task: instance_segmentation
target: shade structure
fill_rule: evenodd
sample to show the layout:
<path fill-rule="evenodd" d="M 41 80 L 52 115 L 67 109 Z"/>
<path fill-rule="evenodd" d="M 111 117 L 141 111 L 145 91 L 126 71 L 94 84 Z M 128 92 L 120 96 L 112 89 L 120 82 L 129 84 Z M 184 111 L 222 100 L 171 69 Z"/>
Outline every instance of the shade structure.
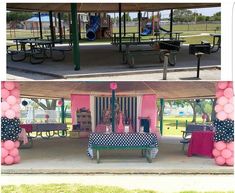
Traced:
<path fill-rule="evenodd" d="M 218 3 L 122 3 L 122 12 L 126 12 L 147 11 L 158 11 L 172 9 L 186 9 L 199 8 L 214 7 L 218 7 L 222 4 Z M 43 11 L 64 12 L 68 12 L 71 10 L 70 7 L 70 3 L 7 3 L 7 10 L 14 11 Z M 119 7 L 118 3 L 77 3 L 78 11 L 79 12 L 118 12 L 119 8 Z"/>
<path fill-rule="evenodd" d="M 118 87 L 116 91 L 116 95 L 133 95 L 152 94 L 156 94 L 158 98 L 171 99 L 182 99 L 215 97 L 215 83 L 217 83 L 213 81 L 187 82 L 164 82 L 158 81 L 160 82 L 118 82 Z M 28 82 L 20 82 L 21 88 L 21 97 L 44 98 L 62 98 L 69 99 L 71 94 L 83 94 L 106 95 L 111 95 L 111 91 L 109 86 L 110 82 L 85 82 L 57 81 L 48 83 L 44 81 Z"/>

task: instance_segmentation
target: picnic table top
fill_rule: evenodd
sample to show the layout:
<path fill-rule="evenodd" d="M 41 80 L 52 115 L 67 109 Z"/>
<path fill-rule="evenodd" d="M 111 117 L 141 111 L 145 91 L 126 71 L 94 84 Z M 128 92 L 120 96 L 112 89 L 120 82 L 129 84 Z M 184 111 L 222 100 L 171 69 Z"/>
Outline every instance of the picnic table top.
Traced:
<path fill-rule="evenodd" d="M 219 37 L 221 37 L 221 34 L 210 34 L 210 36 Z"/>
<path fill-rule="evenodd" d="M 169 39 L 165 39 L 161 40 L 156 40 L 148 41 L 134 42 L 122 42 L 122 45 L 150 45 L 155 43 L 164 42 L 172 42 L 170 41 L 175 42 L 185 42 L 185 40 L 181 40 Z"/>
<path fill-rule="evenodd" d="M 35 39 L 39 39 L 39 37 L 20 37 L 16 38 L 11 38 L 7 40 L 11 40 L 16 41 L 21 40 L 26 40 Z"/>
<path fill-rule="evenodd" d="M 34 40 L 30 39 L 31 40 L 28 39 L 26 40 L 21 40 L 20 43 L 29 43 L 44 44 L 51 44 L 55 43 L 55 41 L 45 40 L 37 40 L 39 39 Z"/>

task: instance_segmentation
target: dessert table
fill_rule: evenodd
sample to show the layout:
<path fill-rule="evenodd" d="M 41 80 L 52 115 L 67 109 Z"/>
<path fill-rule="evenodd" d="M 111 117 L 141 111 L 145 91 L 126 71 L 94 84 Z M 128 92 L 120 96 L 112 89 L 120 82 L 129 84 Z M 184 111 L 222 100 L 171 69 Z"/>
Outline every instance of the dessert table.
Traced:
<path fill-rule="evenodd" d="M 192 135 L 189 143 L 188 152 L 187 154 L 190 158 L 192 155 L 196 155 L 210 157 L 212 158 L 213 157 L 212 153 L 214 141 L 213 141 L 215 132 L 211 131 L 195 131 L 191 133 L 193 134 Z"/>

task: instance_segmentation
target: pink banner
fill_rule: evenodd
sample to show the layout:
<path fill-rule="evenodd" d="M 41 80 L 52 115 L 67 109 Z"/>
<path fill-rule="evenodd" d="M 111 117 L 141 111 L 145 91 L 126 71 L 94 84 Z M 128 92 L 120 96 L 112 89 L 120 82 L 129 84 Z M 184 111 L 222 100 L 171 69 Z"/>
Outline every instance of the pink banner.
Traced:
<path fill-rule="evenodd" d="M 71 96 L 71 110 L 72 124 L 76 124 L 76 112 L 78 109 L 85 108 L 90 110 L 90 95 L 73 94 Z"/>
<path fill-rule="evenodd" d="M 157 118 L 157 106 L 156 104 L 157 100 L 156 95 L 143 95 L 142 100 L 141 117 L 149 117 L 150 121 L 151 119 L 150 128 L 150 132 L 154 133 L 158 133 L 156 128 Z"/>

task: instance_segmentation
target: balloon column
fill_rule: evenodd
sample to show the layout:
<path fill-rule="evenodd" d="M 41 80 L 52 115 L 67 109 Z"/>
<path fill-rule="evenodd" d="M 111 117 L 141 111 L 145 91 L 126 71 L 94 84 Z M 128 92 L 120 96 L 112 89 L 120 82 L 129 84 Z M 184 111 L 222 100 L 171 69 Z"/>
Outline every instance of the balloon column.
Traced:
<path fill-rule="evenodd" d="M 20 116 L 20 97 L 19 84 L 15 82 L 1 82 L 1 164 L 9 165 L 17 163 L 21 162 L 20 161 L 20 157 L 18 147 L 19 149 L 20 143 L 18 140 L 18 136 L 21 131 L 19 118 Z"/>
<path fill-rule="evenodd" d="M 213 155 L 214 155 L 216 164 L 220 165 L 224 165 L 233 166 L 234 164 L 234 120 L 233 91 L 233 86 L 232 82 L 226 81 L 224 82 L 218 82 L 216 86 L 216 93 L 217 103 L 215 107 L 216 115 L 216 120 L 214 121 L 214 125 L 216 129 L 215 133 Z"/>

